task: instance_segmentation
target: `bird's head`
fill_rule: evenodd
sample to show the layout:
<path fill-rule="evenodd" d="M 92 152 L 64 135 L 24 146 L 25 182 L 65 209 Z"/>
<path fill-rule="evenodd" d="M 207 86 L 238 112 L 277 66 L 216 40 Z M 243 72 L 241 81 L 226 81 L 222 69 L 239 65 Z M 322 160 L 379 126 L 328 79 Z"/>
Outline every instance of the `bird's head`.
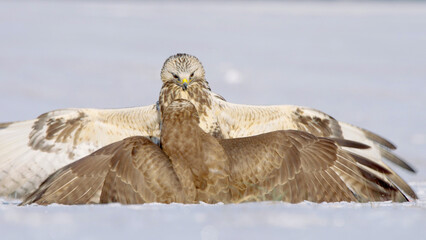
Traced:
<path fill-rule="evenodd" d="M 163 84 L 168 82 L 172 82 L 176 84 L 186 91 L 190 85 L 196 82 L 205 82 L 205 72 L 203 67 L 200 61 L 196 57 L 186 54 L 179 53 L 168 58 L 165 62 L 161 71 L 161 77 Z"/>

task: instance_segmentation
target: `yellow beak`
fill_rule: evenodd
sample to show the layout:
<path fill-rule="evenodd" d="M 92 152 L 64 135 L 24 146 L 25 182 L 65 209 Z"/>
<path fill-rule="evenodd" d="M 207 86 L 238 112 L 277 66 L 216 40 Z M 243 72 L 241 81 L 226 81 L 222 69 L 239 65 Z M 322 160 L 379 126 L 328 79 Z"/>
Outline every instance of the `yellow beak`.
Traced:
<path fill-rule="evenodd" d="M 183 90 L 186 90 L 188 86 L 188 81 L 185 77 L 182 81 L 182 86 Z"/>

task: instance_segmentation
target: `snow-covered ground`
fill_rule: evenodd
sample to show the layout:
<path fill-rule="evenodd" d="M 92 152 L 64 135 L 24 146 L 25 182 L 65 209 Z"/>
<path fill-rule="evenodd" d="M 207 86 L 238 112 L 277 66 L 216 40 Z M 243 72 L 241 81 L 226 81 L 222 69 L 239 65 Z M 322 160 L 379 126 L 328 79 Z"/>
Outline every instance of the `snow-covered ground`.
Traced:
<path fill-rule="evenodd" d="M 185 52 L 198 56 L 205 66 L 211 87 L 229 101 L 250 104 L 295 104 L 317 108 L 337 118 L 374 131 L 388 138 L 398 145 L 397 153 L 407 159 L 419 172 L 414 175 L 395 168 L 417 191 L 421 199 L 415 203 L 400 204 L 384 203 L 360 204 L 318 204 L 254 203 L 238 205 L 170 205 L 152 204 L 137 206 L 81 206 L 17 207 L 16 202 L 0 201 L 0 239 L 85 239 L 139 237 L 143 239 L 179 238 L 198 239 L 301 239 L 305 238 L 354 239 L 375 237 L 397 239 L 407 237 L 422 239 L 426 231 L 426 3 L 315 3 L 173 2 L 157 3 L 140 1 L 126 2 L 43 2 L 1 1 L 0 6 L 0 122 L 29 119 L 49 110 L 71 107 L 117 108 L 151 104 L 156 102 L 161 84 L 159 74 L 163 61 L 169 56 L 178 52 Z"/>

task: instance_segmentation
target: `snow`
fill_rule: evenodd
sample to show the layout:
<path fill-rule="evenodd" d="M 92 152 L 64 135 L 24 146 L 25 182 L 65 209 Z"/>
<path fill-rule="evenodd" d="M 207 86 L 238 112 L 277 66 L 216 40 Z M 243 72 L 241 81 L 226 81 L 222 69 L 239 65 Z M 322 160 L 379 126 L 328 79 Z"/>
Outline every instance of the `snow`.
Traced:
<path fill-rule="evenodd" d="M 98 238 L 187 239 L 295 239 L 314 238 L 340 239 L 379 238 L 398 239 L 403 237 L 422 238 L 426 231 L 426 66 L 426 4 L 422 2 L 300 2 L 160 2 L 131 1 L 127 2 L 77 1 L 44 2 L 2 1 L 0 7 L 0 122 L 30 119 L 53 109 L 73 107 L 113 108 L 152 104 L 157 100 L 160 87 L 159 72 L 163 62 L 167 57 L 178 52 L 185 52 L 198 56 L 205 66 L 207 77 L 213 90 L 232 102 L 251 104 L 292 104 L 315 107 L 337 118 L 374 131 L 393 141 L 398 147 L 397 154 L 407 159 L 419 172 L 413 175 L 394 167 L 414 188 L 420 197 L 419 201 L 402 204 L 388 203 L 355 204 L 351 203 L 318 204 L 252 203 L 237 205 L 210 205 L 150 204 L 135 206 L 106 205 L 102 206 L 40 206 L 18 207 L 14 201 L 0 200 L 0 227 L 1 239 L 94 239 Z"/>
<path fill-rule="evenodd" d="M 373 237 L 383 239 L 400 239 L 408 236 L 419 237 L 424 233 L 425 203 L 414 203 L 396 204 L 387 202 L 366 204 L 344 203 L 331 203 L 316 204 L 307 202 L 295 204 L 268 202 L 233 205 L 212 205 L 152 204 L 123 206 L 118 204 L 82 206 L 70 206 L 52 205 L 48 207 L 37 206 L 19 207 L 8 205 L 0 205 L 0 222 L 2 230 L 2 239 L 24 238 L 37 239 L 96 239 L 101 237 L 109 239 L 116 239 L 135 238 L 139 235 L 141 239 L 256 239 L 266 238 L 271 239 L 373 239 Z"/>

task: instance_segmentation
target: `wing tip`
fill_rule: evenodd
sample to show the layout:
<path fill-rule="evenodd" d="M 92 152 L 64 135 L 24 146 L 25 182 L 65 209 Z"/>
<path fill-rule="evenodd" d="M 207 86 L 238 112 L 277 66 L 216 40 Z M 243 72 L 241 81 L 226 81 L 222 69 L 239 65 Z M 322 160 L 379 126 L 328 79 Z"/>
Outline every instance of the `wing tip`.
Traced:
<path fill-rule="evenodd" d="M 383 146 L 392 150 L 398 149 L 397 148 L 397 146 L 388 140 L 384 138 L 379 135 L 368 130 L 351 124 L 344 122 L 339 122 L 340 125 L 349 129 L 356 129 L 362 132 L 362 134 L 364 134 L 366 138 L 375 142 Z"/>
<path fill-rule="evenodd" d="M 364 129 L 362 129 L 362 130 L 368 139 L 372 140 L 378 143 L 383 146 L 388 148 L 392 150 L 396 150 L 397 148 L 397 146 L 388 140 L 368 130 Z"/>
<path fill-rule="evenodd" d="M 0 123 L 0 129 L 4 129 L 7 128 L 15 122 L 7 122 L 5 123 Z"/>
<path fill-rule="evenodd" d="M 415 173 L 417 172 L 411 165 L 407 163 L 407 161 L 398 156 L 397 155 L 390 152 L 386 149 L 382 148 L 380 148 L 380 154 L 385 158 L 402 168 L 410 172 Z"/>
<path fill-rule="evenodd" d="M 23 201 L 19 204 L 17 205 L 20 206 L 24 206 L 33 204 L 37 202 L 41 197 L 47 189 L 36 189 L 36 190 L 25 197 Z"/>

